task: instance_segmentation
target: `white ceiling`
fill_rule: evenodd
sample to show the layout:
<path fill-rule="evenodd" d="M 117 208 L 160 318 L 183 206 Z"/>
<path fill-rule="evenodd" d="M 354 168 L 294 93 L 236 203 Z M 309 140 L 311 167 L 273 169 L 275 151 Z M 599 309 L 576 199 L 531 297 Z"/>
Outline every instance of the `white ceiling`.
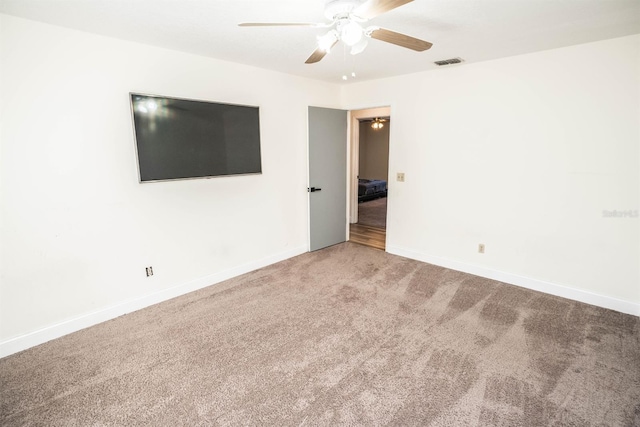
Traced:
<path fill-rule="evenodd" d="M 434 47 L 424 52 L 416 52 L 372 39 L 363 54 L 350 56 L 339 43 L 320 63 L 310 64 L 303 63 L 316 47 L 316 37 L 327 30 L 302 27 L 237 27 L 239 22 L 326 22 L 323 13 L 325 0 L 0 0 L 0 13 L 12 15 L 80 30 L 283 72 L 325 81 L 340 82 L 343 74 L 355 70 L 357 77 L 350 82 L 400 75 L 436 68 L 432 61 L 460 57 L 469 63 L 640 33 L 640 0 L 417 0 L 375 18 L 367 24 L 383 27 L 432 42 Z"/>

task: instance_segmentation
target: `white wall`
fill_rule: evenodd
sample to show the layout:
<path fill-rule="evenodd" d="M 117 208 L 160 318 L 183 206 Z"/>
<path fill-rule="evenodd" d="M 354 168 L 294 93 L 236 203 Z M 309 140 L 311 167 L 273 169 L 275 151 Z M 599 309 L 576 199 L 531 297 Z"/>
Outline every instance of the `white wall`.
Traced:
<path fill-rule="evenodd" d="M 0 356 L 79 328 L 299 253 L 307 251 L 307 105 L 339 106 L 341 87 L 249 67 L 93 35 L 0 15 L 0 59 L 1 175 Z M 128 95 L 129 91 L 260 106 L 263 175 L 139 184 Z M 153 266 L 155 275 L 147 279 L 144 267 Z"/>
<path fill-rule="evenodd" d="M 631 313 L 640 314 L 640 218 L 603 218 L 603 210 L 636 211 L 640 208 L 640 35 L 474 64 L 464 64 L 427 72 L 346 86 L 342 98 L 347 109 L 377 105 L 391 105 L 393 125 L 390 138 L 390 174 L 405 172 L 406 183 L 390 182 L 387 240 L 388 251 Z M 486 244 L 486 254 L 477 253 L 478 243 Z"/>

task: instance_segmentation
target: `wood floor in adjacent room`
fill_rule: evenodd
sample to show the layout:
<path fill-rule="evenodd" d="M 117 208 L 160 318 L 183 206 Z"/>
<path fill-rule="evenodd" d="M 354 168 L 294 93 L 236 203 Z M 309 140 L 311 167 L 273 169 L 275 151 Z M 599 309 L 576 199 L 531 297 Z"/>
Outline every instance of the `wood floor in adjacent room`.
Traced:
<path fill-rule="evenodd" d="M 352 242 L 364 245 L 378 249 L 385 250 L 386 246 L 386 231 L 385 229 L 357 223 L 355 224 L 350 224 L 350 236 L 349 240 Z"/>
<path fill-rule="evenodd" d="M 387 205 L 387 197 L 384 197 L 376 199 L 358 203 L 358 222 L 350 225 L 350 241 L 356 243 L 382 250 L 386 250 L 386 227 Z"/>

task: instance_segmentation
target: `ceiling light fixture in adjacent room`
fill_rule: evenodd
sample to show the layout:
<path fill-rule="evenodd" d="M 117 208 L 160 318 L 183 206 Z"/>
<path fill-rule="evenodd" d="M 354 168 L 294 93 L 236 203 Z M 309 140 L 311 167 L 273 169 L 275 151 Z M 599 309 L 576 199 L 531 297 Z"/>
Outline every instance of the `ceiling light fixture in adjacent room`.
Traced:
<path fill-rule="evenodd" d="M 371 125 L 372 129 L 377 130 L 383 129 L 384 125 L 383 123 L 385 120 L 378 118 L 374 118 L 372 121 Z"/>

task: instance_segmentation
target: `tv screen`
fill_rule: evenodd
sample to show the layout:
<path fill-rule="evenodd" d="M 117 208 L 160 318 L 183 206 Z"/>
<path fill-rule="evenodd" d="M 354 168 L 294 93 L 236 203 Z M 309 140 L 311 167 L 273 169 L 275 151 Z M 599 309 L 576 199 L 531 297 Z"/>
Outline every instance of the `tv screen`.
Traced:
<path fill-rule="evenodd" d="M 131 93 L 131 103 L 136 143 L 140 182 L 157 181 L 261 173 L 261 161 L 259 111 L 259 107 L 226 104 Z"/>

